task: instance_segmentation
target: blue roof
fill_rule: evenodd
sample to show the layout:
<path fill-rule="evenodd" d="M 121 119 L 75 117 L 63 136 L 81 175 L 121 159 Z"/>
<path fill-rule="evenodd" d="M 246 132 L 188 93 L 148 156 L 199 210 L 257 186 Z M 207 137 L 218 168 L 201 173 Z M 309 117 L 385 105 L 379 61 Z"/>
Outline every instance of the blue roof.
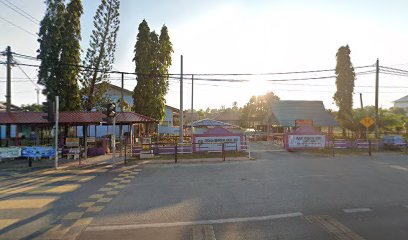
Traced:
<path fill-rule="evenodd" d="M 210 119 L 206 118 L 207 119 L 204 119 L 193 122 L 193 127 L 213 126 L 233 127 L 234 127 L 234 125 L 223 122 Z"/>
<path fill-rule="evenodd" d="M 334 117 L 334 116 L 327 112 L 322 101 L 310 101 L 281 100 L 272 103 L 272 112 L 275 122 L 275 124 L 286 127 L 291 127 L 295 126 L 295 120 L 313 120 L 313 125 L 318 127 L 325 126 L 339 126 Z"/>

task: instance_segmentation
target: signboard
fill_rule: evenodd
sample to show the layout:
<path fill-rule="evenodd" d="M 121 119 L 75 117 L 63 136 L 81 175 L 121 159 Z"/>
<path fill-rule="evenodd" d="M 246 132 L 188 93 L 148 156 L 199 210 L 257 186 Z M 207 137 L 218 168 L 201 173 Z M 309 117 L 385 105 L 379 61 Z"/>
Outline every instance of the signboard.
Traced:
<path fill-rule="evenodd" d="M 151 139 L 152 138 L 143 138 L 142 141 L 142 147 L 143 151 L 150 151 L 151 147 L 150 149 Z"/>
<path fill-rule="evenodd" d="M 210 136 L 206 137 L 195 137 L 194 143 L 195 142 L 196 144 L 195 149 L 196 147 L 196 151 L 221 151 L 222 149 L 222 143 L 225 143 L 224 148 L 226 150 L 240 150 L 241 148 L 241 140 L 240 136 L 216 136 L 208 137 Z"/>
<path fill-rule="evenodd" d="M 364 118 L 360 121 L 361 124 L 367 128 L 368 128 L 376 122 L 370 117 L 366 117 Z"/>
<path fill-rule="evenodd" d="M 78 147 L 79 145 L 79 138 L 66 138 L 65 146 L 66 145 L 68 147 Z"/>
<path fill-rule="evenodd" d="M 53 147 L 23 147 L 21 151 L 21 156 L 25 157 L 36 158 L 43 158 L 41 157 L 47 158 L 55 156 L 55 151 Z"/>
<path fill-rule="evenodd" d="M 16 158 L 21 156 L 21 148 L 17 147 L 9 147 L 5 148 L 0 148 L 0 159 L 5 158 Z"/>
<path fill-rule="evenodd" d="M 326 142 L 325 135 L 288 135 L 288 147 L 293 149 L 294 148 L 324 148 Z"/>
<path fill-rule="evenodd" d="M 298 120 L 295 120 L 295 126 L 313 126 L 313 120 L 300 119 L 296 119 Z"/>
<path fill-rule="evenodd" d="M 95 137 L 87 137 L 87 143 L 95 143 L 96 140 Z"/>

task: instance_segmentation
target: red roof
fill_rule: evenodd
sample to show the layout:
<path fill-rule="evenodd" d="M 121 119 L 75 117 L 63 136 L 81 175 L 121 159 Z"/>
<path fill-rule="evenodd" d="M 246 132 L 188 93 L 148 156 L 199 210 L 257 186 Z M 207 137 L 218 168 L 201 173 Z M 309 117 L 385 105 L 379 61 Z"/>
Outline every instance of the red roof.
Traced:
<path fill-rule="evenodd" d="M 48 124 L 48 120 L 44 119 L 47 115 L 46 113 L 38 112 L 12 112 L 8 113 L 4 112 L 0 112 L 0 124 Z M 98 124 L 101 122 L 106 122 L 106 115 L 101 112 L 60 112 L 59 117 L 59 123 L 69 123 L 73 125 L 92 124 Z M 154 122 L 158 121 L 146 116 L 131 112 L 121 112 L 116 114 L 116 123 L 119 124 L 143 123 Z"/>

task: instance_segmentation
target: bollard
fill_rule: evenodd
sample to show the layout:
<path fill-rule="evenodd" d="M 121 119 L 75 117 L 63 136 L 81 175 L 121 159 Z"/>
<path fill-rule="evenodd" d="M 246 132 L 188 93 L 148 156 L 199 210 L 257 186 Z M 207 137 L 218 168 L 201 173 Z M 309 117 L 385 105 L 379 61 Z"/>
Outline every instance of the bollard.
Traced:
<path fill-rule="evenodd" d="M 333 141 L 332 148 L 332 157 L 335 157 L 335 145 Z"/>
<path fill-rule="evenodd" d="M 368 140 L 368 144 L 369 156 L 373 155 L 371 153 L 371 140 Z"/>
<path fill-rule="evenodd" d="M 178 149 L 177 146 L 177 142 L 175 145 L 175 163 L 177 163 L 177 153 Z"/>
<path fill-rule="evenodd" d="M 127 138 L 125 138 L 125 151 L 124 156 L 125 154 L 124 159 L 124 164 L 128 163 L 126 161 L 128 160 L 126 159 L 127 157 Z"/>
<path fill-rule="evenodd" d="M 31 167 L 32 167 L 32 160 L 29 156 L 28 158 L 28 166 Z"/>

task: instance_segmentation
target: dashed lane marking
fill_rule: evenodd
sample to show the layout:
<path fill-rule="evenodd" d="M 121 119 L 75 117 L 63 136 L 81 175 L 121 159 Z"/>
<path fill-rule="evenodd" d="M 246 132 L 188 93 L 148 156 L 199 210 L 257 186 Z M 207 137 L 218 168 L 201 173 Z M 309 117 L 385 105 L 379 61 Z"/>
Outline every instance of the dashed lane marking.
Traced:
<path fill-rule="evenodd" d="M 119 193 L 119 191 L 111 191 L 107 192 L 107 195 L 118 195 Z"/>
<path fill-rule="evenodd" d="M 42 208 L 58 199 L 58 198 L 53 197 L 55 198 L 26 198 L 22 199 L 16 198 L 17 199 L 4 200 L 0 201 L 0 210 L 11 209 L 35 209 Z"/>
<path fill-rule="evenodd" d="M 79 203 L 78 207 L 83 208 L 88 208 L 94 205 L 96 202 L 85 202 L 80 204 Z"/>
<path fill-rule="evenodd" d="M 88 197 L 91 199 L 96 199 L 101 198 L 105 195 L 103 194 L 94 194 Z"/>
<path fill-rule="evenodd" d="M 108 188 L 105 187 L 101 188 L 97 191 L 102 192 L 107 192 L 112 190 L 112 188 Z"/>
<path fill-rule="evenodd" d="M 98 202 L 107 203 L 113 200 L 111 199 L 113 198 L 101 198 L 96 201 Z"/>
<path fill-rule="evenodd" d="M 280 214 L 272 215 L 252 217 L 238 218 L 233 218 L 210 220 L 203 220 L 182 222 L 160 223 L 137 224 L 121 225 L 99 225 L 89 226 L 85 231 L 101 231 L 108 230 L 106 231 L 119 230 L 137 229 L 146 228 L 151 228 L 174 227 L 182 226 L 203 225 L 207 225 L 229 223 L 235 223 L 257 221 L 264 221 L 280 219 L 285 218 L 290 218 L 303 216 L 303 214 L 299 212 L 293 213 Z"/>
<path fill-rule="evenodd" d="M 70 192 L 74 191 L 80 187 L 82 185 L 76 184 L 65 184 L 65 185 L 54 187 L 49 189 L 43 192 L 46 193 L 56 193 L 60 194 L 68 192 Z"/>
<path fill-rule="evenodd" d="M 373 210 L 369 208 L 352 208 L 350 209 L 343 209 L 343 212 L 347 213 L 351 213 L 364 212 L 368 212 Z"/>
<path fill-rule="evenodd" d="M 103 206 L 92 206 L 94 207 L 90 207 L 85 211 L 88 212 L 99 212 L 105 207 Z"/>
<path fill-rule="evenodd" d="M 319 215 L 317 216 L 307 216 L 306 218 L 309 222 L 320 225 L 321 227 L 329 233 L 333 235 L 336 239 L 341 240 L 364 240 L 362 237 L 355 233 L 349 228 L 338 221 L 332 217 L 327 215 Z"/>
<path fill-rule="evenodd" d="M 81 218 L 84 213 L 85 212 L 71 212 L 67 214 L 61 219 L 66 220 L 76 220 Z"/>

